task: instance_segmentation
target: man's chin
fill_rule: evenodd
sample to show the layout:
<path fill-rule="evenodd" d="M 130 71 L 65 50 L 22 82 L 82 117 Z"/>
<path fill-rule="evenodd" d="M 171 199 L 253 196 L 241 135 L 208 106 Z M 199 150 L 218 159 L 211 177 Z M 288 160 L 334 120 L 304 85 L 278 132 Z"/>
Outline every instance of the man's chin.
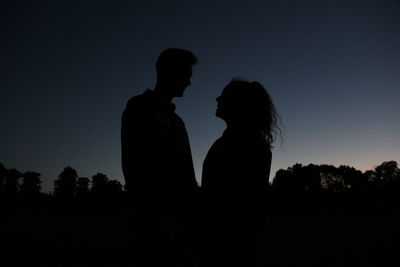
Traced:
<path fill-rule="evenodd" d="M 183 97 L 184 93 L 185 92 L 176 92 L 174 95 L 174 97 Z"/>

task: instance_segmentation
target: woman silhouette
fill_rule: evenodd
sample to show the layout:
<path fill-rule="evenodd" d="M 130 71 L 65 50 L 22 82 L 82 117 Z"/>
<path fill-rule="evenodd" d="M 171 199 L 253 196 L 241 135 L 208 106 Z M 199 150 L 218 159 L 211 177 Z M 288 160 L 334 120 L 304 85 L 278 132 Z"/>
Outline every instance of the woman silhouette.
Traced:
<path fill-rule="evenodd" d="M 223 90 L 222 94 L 216 99 L 218 104 L 216 116 L 224 120 L 227 126 L 222 136 L 213 144 L 208 153 L 203 164 L 202 187 L 202 194 L 205 205 L 205 232 L 206 243 L 202 245 L 207 248 L 205 252 L 210 266 L 250 266 L 255 264 L 254 260 L 257 256 L 258 248 L 256 236 L 258 229 L 257 207 L 263 204 L 261 198 L 267 187 L 269 176 L 272 156 L 271 147 L 274 137 L 274 133 L 277 128 L 277 113 L 269 95 L 260 83 L 240 80 L 232 80 Z"/>

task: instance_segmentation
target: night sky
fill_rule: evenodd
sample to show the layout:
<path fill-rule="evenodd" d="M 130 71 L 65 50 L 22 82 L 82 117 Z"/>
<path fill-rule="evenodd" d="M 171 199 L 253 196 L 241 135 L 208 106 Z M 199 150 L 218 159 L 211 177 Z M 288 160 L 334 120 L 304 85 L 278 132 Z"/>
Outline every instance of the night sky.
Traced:
<path fill-rule="evenodd" d="M 191 50 L 199 60 L 190 86 L 182 99 L 175 99 L 178 114 L 185 120 L 191 144 L 197 178 L 200 182 L 202 162 L 210 146 L 221 134 L 225 126 L 223 121 L 215 117 L 216 98 L 231 79 L 237 77 L 261 82 L 269 91 L 283 122 L 283 142 L 278 138 L 274 146 L 271 179 L 278 169 L 288 167 L 298 162 L 304 164 L 314 163 L 318 164 L 349 165 L 361 170 L 371 169 L 387 160 L 400 161 L 400 1 L 371 1 L 277 1 L 145 1 L 97 1 L 82 3 L 75 1 L 34 1 L 25 3 L 20 1 L 2 1 L 0 15 L 1 30 L 0 55 L 0 161 L 8 168 L 15 168 L 21 171 L 36 171 L 42 173 L 43 191 L 47 192 L 52 189 L 54 180 L 67 164 L 76 169 L 80 177 L 90 177 L 99 171 L 123 182 L 120 160 L 120 122 L 122 112 L 128 99 L 155 85 L 155 61 L 161 51 L 172 46 Z"/>

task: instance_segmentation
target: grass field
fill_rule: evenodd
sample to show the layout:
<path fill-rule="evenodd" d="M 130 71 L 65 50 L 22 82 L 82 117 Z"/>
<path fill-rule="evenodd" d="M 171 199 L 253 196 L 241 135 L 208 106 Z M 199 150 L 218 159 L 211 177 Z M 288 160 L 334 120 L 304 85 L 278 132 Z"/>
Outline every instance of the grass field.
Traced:
<path fill-rule="evenodd" d="M 265 215 L 264 229 L 260 234 L 262 256 L 258 260 L 259 266 L 400 266 L 400 260 L 398 254 L 400 250 L 400 215 L 386 214 L 312 214 L 277 213 Z M 120 215 L 116 216 L 14 216 L 2 217 L 0 222 L 1 266 L 134 266 L 134 260 L 139 250 L 140 245 L 135 240 L 135 227 L 133 222 L 129 220 L 128 216 Z"/>

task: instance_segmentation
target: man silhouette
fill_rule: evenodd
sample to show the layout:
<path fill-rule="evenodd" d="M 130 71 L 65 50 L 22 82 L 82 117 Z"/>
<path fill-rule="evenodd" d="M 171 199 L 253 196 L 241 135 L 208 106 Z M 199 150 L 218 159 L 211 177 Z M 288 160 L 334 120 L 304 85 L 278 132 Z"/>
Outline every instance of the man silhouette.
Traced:
<path fill-rule="evenodd" d="M 185 90 L 191 83 L 192 67 L 197 63 L 197 59 L 190 51 L 174 48 L 170 48 L 161 53 L 156 61 L 157 80 L 154 90 L 147 89 L 143 94 L 132 97 L 128 102 L 122 117 L 121 139 L 122 147 L 122 167 L 125 179 L 127 192 L 138 219 L 141 223 L 140 227 L 144 237 L 143 242 L 147 242 L 148 250 L 145 254 L 150 251 L 149 258 L 158 258 L 160 262 L 148 262 L 148 265 L 155 264 L 167 265 L 176 261 L 178 251 L 187 245 L 183 240 L 187 239 L 189 215 L 193 209 L 193 204 L 198 191 L 198 187 L 195 177 L 190 147 L 188 138 L 184 123 L 180 117 L 175 113 L 175 106 L 172 102 L 173 97 L 182 97 Z"/>

